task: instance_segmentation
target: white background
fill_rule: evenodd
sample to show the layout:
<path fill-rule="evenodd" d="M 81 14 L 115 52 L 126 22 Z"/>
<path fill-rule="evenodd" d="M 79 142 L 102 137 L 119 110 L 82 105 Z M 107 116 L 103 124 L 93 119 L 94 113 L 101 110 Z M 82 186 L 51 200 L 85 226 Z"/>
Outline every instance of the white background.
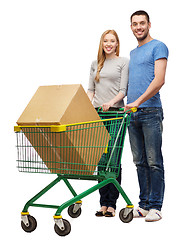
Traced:
<path fill-rule="evenodd" d="M 135 239 L 133 238 L 157 239 L 165 237 L 177 236 L 179 223 L 179 141 L 178 137 L 179 133 L 179 111 L 178 107 L 179 97 L 179 61 L 178 57 L 180 49 L 179 44 L 179 6 L 176 0 L 167 1 L 161 0 L 142 1 L 98 0 L 69 0 L 65 1 L 57 0 L 2 0 L 0 4 L 0 77 L 1 83 L 0 94 L 1 126 L 0 150 L 1 172 L 0 177 L 1 229 L 0 236 L 6 239 L 14 237 L 18 239 L 42 239 L 47 240 L 60 238 L 53 230 L 54 225 L 53 216 L 56 210 L 29 208 L 30 213 L 37 219 L 38 225 L 37 229 L 31 234 L 25 233 L 20 226 L 20 213 L 28 200 L 55 178 L 55 175 L 31 174 L 19 173 L 16 167 L 16 151 L 15 147 L 16 141 L 13 127 L 29 101 L 40 85 L 53 85 L 81 83 L 86 91 L 89 77 L 89 71 L 92 60 L 96 59 L 100 37 L 103 32 L 108 29 L 116 29 L 120 39 L 120 56 L 129 57 L 129 52 L 138 45 L 130 29 L 130 16 L 134 11 L 142 9 L 149 13 L 152 25 L 151 36 L 164 42 L 168 47 L 170 52 L 166 77 L 166 83 L 161 92 L 165 116 L 164 125 L 163 146 L 166 180 L 166 188 L 162 220 L 155 223 L 145 223 L 143 219 L 134 219 L 130 224 L 125 224 L 120 221 L 118 215 L 119 210 L 127 205 L 121 196 L 118 201 L 116 218 L 96 218 L 94 214 L 99 208 L 99 195 L 98 191 L 83 199 L 82 214 L 78 219 L 71 219 L 64 210 L 62 216 L 71 222 L 72 231 L 65 239 L 83 239 L 87 237 L 92 239 L 101 238 L 106 239 L 115 238 Z M 123 165 L 122 186 L 135 206 L 137 206 L 139 193 L 135 167 L 133 163 L 127 135 L 122 160 Z M 38 202 L 60 205 L 72 196 L 62 182 Z M 96 183 L 89 181 L 71 181 L 78 194 Z"/>

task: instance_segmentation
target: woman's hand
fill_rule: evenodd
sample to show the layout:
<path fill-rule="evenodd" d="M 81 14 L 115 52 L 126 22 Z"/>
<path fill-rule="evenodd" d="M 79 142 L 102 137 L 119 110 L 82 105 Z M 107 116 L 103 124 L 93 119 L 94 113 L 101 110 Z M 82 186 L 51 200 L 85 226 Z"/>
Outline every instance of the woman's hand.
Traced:
<path fill-rule="evenodd" d="M 112 107 L 114 104 L 114 102 L 110 101 L 108 102 L 103 104 L 102 107 L 104 112 L 108 111 L 110 107 Z"/>
<path fill-rule="evenodd" d="M 117 103 L 123 100 L 124 96 L 125 95 L 121 92 L 119 92 L 115 97 L 108 102 L 103 104 L 102 106 L 103 110 L 104 111 L 108 111 L 110 107 L 112 107 Z"/>

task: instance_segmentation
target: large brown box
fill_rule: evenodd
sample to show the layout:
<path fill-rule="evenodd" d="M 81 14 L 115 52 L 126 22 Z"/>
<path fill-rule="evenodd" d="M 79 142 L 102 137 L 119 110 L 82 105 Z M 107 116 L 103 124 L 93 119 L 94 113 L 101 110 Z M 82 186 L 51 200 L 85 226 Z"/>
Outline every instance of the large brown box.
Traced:
<path fill-rule="evenodd" d="M 99 127 L 95 127 L 97 123 L 92 123 L 93 128 L 90 128 L 88 124 L 84 130 L 83 125 L 76 124 L 77 123 L 100 120 L 99 116 L 92 105 L 83 88 L 79 83 L 74 85 L 44 86 L 39 87 L 35 94 L 32 98 L 17 122 L 18 125 L 23 126 L 36 126 L 36 138 L 33 132 L 25 133 L 26 136 L 38 154 L 52 173 L 56 173 L 82 175 L 92 175 L 108 143 L 110 137 L 102 122 L 98 123 Z M 67 131 L 50 133 L 40 126 L 50 126 L 55 125 L 59 126 L 76 123 L 75 126 L 69 126 Z M 71 129 L 75 127 L 75 131 Z"/>

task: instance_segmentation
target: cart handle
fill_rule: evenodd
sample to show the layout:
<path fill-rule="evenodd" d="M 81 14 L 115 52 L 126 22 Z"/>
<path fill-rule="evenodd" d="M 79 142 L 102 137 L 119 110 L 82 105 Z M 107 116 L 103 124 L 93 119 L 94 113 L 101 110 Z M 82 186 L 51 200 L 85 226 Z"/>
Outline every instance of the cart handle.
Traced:
<path fill-rule="evenodd" d="M 52 132 L 62 132 L 66 131 L 66 127 L 69 126 L 79 125 L 83 124 L 99 122 L 104 122 L 104 120 L 95 120 L 97 121 L 92 121 L 76 123 L 64 125 L 36 125 L 18 126 L 14 126 L 14 131 L 16 132 L 20 132 L 22 128 L 48 128 L 50 127 Z M 128 110 L 125 112 L 124 111 L 124 108 L 119 108 L 119 111 L 123 111 L 125 114 L 126 113 L 123 117 L 119 118 L 116 119 L 122 119 L 122 118 L 127 116 L 127 113 L 136 112 L 137 110 L 137 108 L 132 108 Z M 98 113 L 99 112 L 101 108 L 102 110 L 102 107 L 99 107 L 98 109 Z M 106 119 L 106 121 L 111 120 L 113 119 L 111 117 L 110 119 Z M 111 114 L 113 112 L 112 110 Z"/>
<path fill-rule="evenodd" d="M 124 111 L 124 108 L 119 108 L 118 111 L 123 111 L 125 113 L 128 113 L 133 112 L 133 113 L 137 111 L 137 109 L 138 108 L 134 107 L 130 109 L 125 112 Z M 97 112 L 101 112 L 99 111 L 103 112 L 102 109 L 102 107 L 100 106 L 97 111 Z M 114 112 L 112 111 L 106 111 L 109 112 Z"/>

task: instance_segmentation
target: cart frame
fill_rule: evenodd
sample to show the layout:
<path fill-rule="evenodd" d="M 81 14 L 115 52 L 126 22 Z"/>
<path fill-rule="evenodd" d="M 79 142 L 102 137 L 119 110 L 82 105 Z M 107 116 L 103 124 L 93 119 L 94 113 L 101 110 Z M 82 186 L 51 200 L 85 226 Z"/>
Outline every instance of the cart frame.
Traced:
<path fill-rule="evenodd" d="M 111 159 L 110 155 L 110 159 L 107 163 L 105 173 L 101 174 L 93 175 L 90 176 L 86 175 L 78 175 L 78 176 L 71 174 L 72 175 L 64 174 L 57 174 L 56 180 L 54 180 L 38 193 L 27 202 L 24 207 L 21 213 L 21 225 L 24 231 L 31 232 L 35 230 L 37 225 L 35 218 L 30 215 L 28 211 L 29 207 L 40 207 L 45 208 L 56 209 L 56 213 L 54 215 L 55 227 L 55 231 L 59 236 L 64 236 L 70 233 L 71 229 L 71 225 L 67 220 L 63 219 L 61 214 L 64 209 L 68 207 L 68 212 L 71 217 L 75 218 L 79 216 L 81 212 L 82 199 L 92 193 L 110 183 L 114 184 L 125 201 L 127 205 L 126 208 L 122 209 L 119 215 L 120 219 L 124 222 L 129 222 L 133 219 L 133 215 L 132 211 L 134 206 L 130 200 L 121 186 L 116 179 L 116 174 L 112 172 L 108 172 L 107 170 L 109 167 Z M 61 205 L 51 205 L 35 203 L 36 201 L 52 188 L 61 181 L 62 179 L 71 193 L 72 193 L 73 197 L 69 200 L 65 202 Z M 68 180 L 70 179 L 91 180 L 100 181 L 96 185 L 79 194 L 76 193 L 76 192 Z M 123 125 L 126 118 L 128 118 L 128 122 L 126 122 L 125 131 L 126 132 L 127 127 L 130 123 L 131 112 L 135 112 L 137 110 L 134 108 L 122 114 L 120 118 L 121 120 L 121 129 Z M 67 125 L 60 125 L 56 126 L 50 126 L 52 132 L 57 132 L 66 131 Z M 32 126 L 14 126 L 14 131 L 18 134 L 24 127 L 28 128 Z M 106 121 L 110 121 L 113 119 L 108 119 L 104 120 L 98 120 L 103 122 Z M 46 126 L 34 126 L 32 127 L 48 127 Z M 114 150 L 112 147 L 111 155 Z M 115 138 L 117 142 L 117 139 L 119 136 Z M 82 122 L 77 124 L 83 124 Z M 72 123 L 68 125 L 73 125 Z M 119 134 L 121 130 L 120 128 Z M 122 150 L 121 153 L 122 156 Z"/>

